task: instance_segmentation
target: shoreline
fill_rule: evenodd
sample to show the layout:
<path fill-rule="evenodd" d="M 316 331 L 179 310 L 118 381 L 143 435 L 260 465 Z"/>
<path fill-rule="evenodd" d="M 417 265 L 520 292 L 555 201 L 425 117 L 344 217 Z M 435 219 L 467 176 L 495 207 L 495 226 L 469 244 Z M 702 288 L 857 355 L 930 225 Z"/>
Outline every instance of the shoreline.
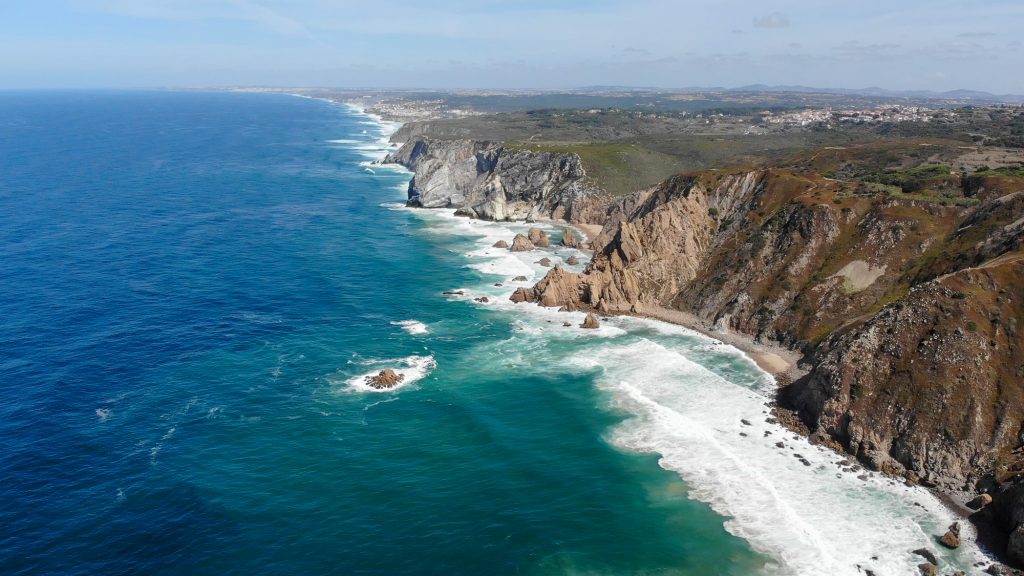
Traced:
<path fill-rule="evenodd" d="M 752 336 L 711 326 L 692 313 L 649 304 L 636 312 L 616 315 L 654 320 L 688 329 L 738 350 L 760 370 L 772 377 L 777 387 L 781 387 L 805 375 L 808 371 L 798 366 L 804 354 L 777 344 L 756 342 Z M 923 491 L 932 495 L 952 516 L 974 528 L 976 536 L 976 548 L 984 558 L 993 563 L 999 563 L 999 559 L 987 553 L 979 545 L 989 540 L 983 536 L 984 528 L 969 519 L 971 511 L 961 504 L 957 495 L 921 486 Z M 538 219 L 538 223 L 572 229 L 583 235 L 588 245 L 583 251 L 593 256 L 593 244 L 603 229 L 602 225 L 578 223 L 548 218 Z M 808 430 L 802 430 L 786 422 L 786 418 L 779 418 L 779 424 L 814 444 Z M 396 124 L 362 109 L 358 106 L 345 102 L 354 112 L 369 117 L 381 124 Z M 826 445 L 829 452 L 842 457 L 850 457 L 849 453 Z M 882 477 L 896 478 L 878 472 Z M 520 224 L 529 224 L 521 220 Z"/>

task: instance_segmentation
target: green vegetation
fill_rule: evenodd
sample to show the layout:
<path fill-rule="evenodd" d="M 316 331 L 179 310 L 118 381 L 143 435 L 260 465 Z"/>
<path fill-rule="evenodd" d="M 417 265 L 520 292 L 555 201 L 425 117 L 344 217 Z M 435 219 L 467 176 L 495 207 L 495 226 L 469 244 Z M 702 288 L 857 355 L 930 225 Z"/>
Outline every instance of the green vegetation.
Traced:
<path fill-rule="evenodd" d="M 580 157 L 589 179 L 596 185 L 611 194 L 616 196 L 652 186 L 681 171 L 682 167 L 677 159 L 667 155 L 647 149 L 635 144 L 609 143 L 551 144 L 515 143 L 505 145 L 510 148 L 535 151 L 559 153 L 577 153 Z"/>

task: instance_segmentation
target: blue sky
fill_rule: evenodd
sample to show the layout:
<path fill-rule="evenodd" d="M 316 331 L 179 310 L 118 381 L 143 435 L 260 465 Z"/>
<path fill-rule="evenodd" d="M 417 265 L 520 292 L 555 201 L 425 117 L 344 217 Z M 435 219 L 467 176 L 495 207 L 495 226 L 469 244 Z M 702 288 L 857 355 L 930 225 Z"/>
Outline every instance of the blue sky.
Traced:
<path fill-rule="evenodd" d="M 267 85 L 475 88 L 564 88 L 600 84 L 666 87 L 737 86 L 756 83 L 858 88 L 872 85 L 895 89 L 976 89 L 1002 93 L 1024 93 L 1024 0 L 947 1 L 715 0 L 662 1 L 646 0 L 480 0 L 363 2 L 340 0 L 10 0 L 0 14 L 0 88 Z"/>

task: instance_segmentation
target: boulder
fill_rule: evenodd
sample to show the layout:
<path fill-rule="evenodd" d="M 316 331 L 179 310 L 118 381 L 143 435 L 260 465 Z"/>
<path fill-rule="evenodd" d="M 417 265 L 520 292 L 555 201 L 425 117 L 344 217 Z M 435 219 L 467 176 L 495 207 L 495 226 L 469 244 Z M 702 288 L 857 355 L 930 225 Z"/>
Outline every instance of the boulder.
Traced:
<path fill-rule="evenodd" d="M 969 502 L 967 504 L 968 507 L 974 510 L 978 510 L 986 506 L 992 502 L 992 496 L 984 493 L 977 496 Z"/>
<path fill-rule="evenodd" d="M 492 247 L 505 249 L 509 248 L 509 244 L 504 240 L 500 240 L 495 243 Z"/>
<path fill-rule="evenodd" d="M 477 302 L 484 303 L 489 303 L 489 298 L 485 296 L 481 297 L 480 297 L 473 299 Z"/>
<path fill-rule="evenodd" d="M 381 371 L 376 375 L 366 377 L 366 384 L 376 389 L 383 389 L 390 388 L 403 381 L 406 375 L 397 373 L 391 369 L 386 369 Z"/>
<path fill-rule="evenodd" d="M 546 258 L 543 258 L 536 263 L 538 263 L 542 266 L 549 267 L 551 266 L 551 262 L 549 258 L 545 257 Z"/>
<path fill-rule="evenodd" d="M 546 233 L 540 229 L 531 227 L 528 231 L 528 238 L 536 247 L 546 247 L 550 246 L 550 240 Z"/>
<path fill-rule="evenodd" d="M 528 281 L 528 277 L 521 275 L 514 278 L 513 281 L 518 282 L 523 282 Z"/>
<path fill-rule="evenodd" d="M 573 248 L 579 248 L 580 244 L 575 234 L 571 229 L 567 228 L 563 228 L 562 233 L 561 245 L 566 247 Z"/>
<path fill-rule="evenodd" d="M 919 548 L 921 549 L 914 550 L 913 553 L 924 558 L 926 560 L 932 564 L 938 565 L 938 560 L 934 553 L 930 550 L 925 548 Z"/>
<path fill-rule="evenodd" d="M 443 290 L 442 295 L 457 295 L 459 296 L 464 295 L 464 291 L 460 290 L 454 290 L 452 291 L 444 291 Z"/>
<path fill-rule="evenodd" d="M 938 570 L 936 565 L 929 563 L 923 563 L 918 565 L 919 571 L 922 576 L 938 576 Z"/>
<path fill-rule="evenodd" d="M 516 289 L 510 297 L 510 300 L 515 303 L 525 302 L 531 300 L 530 294 L 527 288 L 521 287 Z"/>
<path fill-rule="evenodd" d="M 508 249 L 513 252 L 517 252 L 530 251 L 535 249 L 535 245 L 525 236 L 518 234 L 514 238 L 511 247 Z"/>
<path fill-rule="evenodd" d="M 592 313 L 588 313 L 584 321 L 580 326 L 585 329 L 596 329 L 600 327 L 597 317 Z"/>
<path fill-rule="evenodd" d="M 948 531 L 938 540 L 942 545 L 948 548 L 955 549 L 959 547 L 961 542 L 960 539 L 960 529 L 958 521 L 950 525 Z"/>
<path fill-rule="evenodd" d="M 570 255 L 566 260 L 565 263 L 568 265 L 575 265 L 579 264 L 579 263 L 578 259 L 574 256 Z"/>

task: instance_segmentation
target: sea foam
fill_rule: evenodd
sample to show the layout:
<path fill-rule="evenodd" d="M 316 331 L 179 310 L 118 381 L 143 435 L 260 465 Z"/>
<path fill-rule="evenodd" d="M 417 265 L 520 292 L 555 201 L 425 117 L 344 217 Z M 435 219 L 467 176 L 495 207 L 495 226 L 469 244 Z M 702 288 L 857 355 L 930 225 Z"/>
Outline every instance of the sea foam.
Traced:
<path fill-rule="evenodd" d="M 393 392 L 399 389 L 407 387 L 421 380 L 430 374 L 436 366 L 436 362 L 433 356 L 411 356 L 403 358 L 393 359 L 371 360 L 361 364 L 376 367 L 372 370 L 344 380 L 349 390 L 359 392 Z M 383 369 L 391 369 L 404 377 L 402 381 L 390 388 L 378 389 L 367 384 L 367 379 L 376 375 Z"/>

